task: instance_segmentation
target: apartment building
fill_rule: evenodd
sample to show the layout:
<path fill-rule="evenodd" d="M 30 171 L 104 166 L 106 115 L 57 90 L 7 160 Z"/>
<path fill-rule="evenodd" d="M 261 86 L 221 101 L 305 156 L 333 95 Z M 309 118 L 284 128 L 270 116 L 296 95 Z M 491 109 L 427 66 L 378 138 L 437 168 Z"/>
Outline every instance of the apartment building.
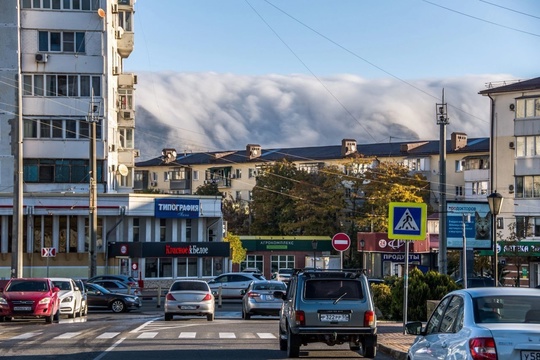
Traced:
<path fill-rule="evenodd" d="M 497 230 L 502 236 L 498 237 L 499 259 L 504 263 L 514 263 L 513 267 L 508 265 L 507 283 L 535 286 L 540 285 L 540 88 L 540 78 L 534 78 L 529 80 L 516 82 L 492 84 L 486 89 L 478 92 L 482 95 L 489 97 L 491 101 L 491 120 L 493 143 L 493 177 L 491 189 L 501 194 L 504 198 L 501 211 L 497 218 Z M 519 242 L 507 242 L 514 232 Z M 508 228 L 510 224 L 515 224 L 515 232 Z M 519 256 L 521 264 L 514 266 Z"/>
<path fill-rule="evenodd" d="M 86 278 L 89 274 L 89 250 L 93 233 L 89 214 L 93 207 L 97 213 L 96 239 L 97 273 L 109 272 L 134 275 L 141 278 L 164 277 L 213 275 L 214 268 L 227 268 L 228 250 L 208 241 L 208 232 L 214 230 L 219 236 L 214 240 L 221 241 L 221 210 L 214 197 L 190 197 L 143 195 L 133 193 L 134 159 L 141 154 L 134 147 L 136 74 L 123 72 L 123 64 L 134 49 L 134 26 L 135 0 L 2 0 L 0 15 L 0 153 L 0 277 L 10 277 L 14 273 L 12 259 L 14 246 L 23 249 L 23 276 L 68 276 Z M 23 239 L 18 239 L 14 215 L 21 207 Z M 22 191 L 23 203 L 18 205 L 13 195 Z M 22 190 L 16 177 L 21 163 Z M 205 252 L 195 250 L 205 247 Z"/>

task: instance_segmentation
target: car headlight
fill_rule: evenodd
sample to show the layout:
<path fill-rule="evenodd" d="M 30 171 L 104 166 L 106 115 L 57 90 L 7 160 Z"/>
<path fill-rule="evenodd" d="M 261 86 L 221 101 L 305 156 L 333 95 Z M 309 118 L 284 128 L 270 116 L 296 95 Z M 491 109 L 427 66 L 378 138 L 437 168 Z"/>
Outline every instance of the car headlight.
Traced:
<path fill-rule="evenodd" d="M 41 299 L 39 302 L 40 305 L 49 304 L 51 300 L 49 297 L 48 297 Z"/>
<path fill-rule="evenodd" d="M 63 298 L 61 302 L 64 303 L 69 303 L 73 301 L 73 296 L 68 296 L 64 298 Z"/>
<path fill-rule="evenodd" d="M 126 297 L 126 301 L 133 302 L 137 302 L 138 300 L 138 298 L 136 297 Z"/>
<path fill-rule="evenodd" d="M 8 305 L 7 301 L 3 298 L 1 296 L 0 299 L 0 304 L 3 305 Z"/>

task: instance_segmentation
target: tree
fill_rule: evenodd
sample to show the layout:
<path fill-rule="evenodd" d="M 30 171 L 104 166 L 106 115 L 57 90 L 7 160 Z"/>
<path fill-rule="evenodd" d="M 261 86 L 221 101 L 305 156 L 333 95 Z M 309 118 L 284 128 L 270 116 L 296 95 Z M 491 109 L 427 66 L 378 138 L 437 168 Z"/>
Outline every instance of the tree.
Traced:
<path fill-rule="evenodd" d="M 234 234 L 243 235 L 248 235 L 251 233 L 250 228 L 251 223 L 250 206 L 250 202 L 242 200 L 238 200 L 234 199 L 230 194 L 228 199 L 223 199 L 222 204 L 222 208 L 223 218 L 227 223 L 227 230 Z"/>
<path fill-rule="evenodd" d="M 217 183 L 213 182 L 210 182 L 210 183 L 199 186 L 194 193 L 196 195 L 204 195 L 219 196 L 223 196 L 223 193 L 219 191 Z"/>
<path fill-rule="evenodd" d="M 239 264 L 246 259 L 246 255 L 247 251 L 242 245 L 242 243 L 239 237 L 229 232 L 228 231 L 223 239 L 224 242 L 229 242 L 231 251 L 231 255 L 230 259 L 233 264 Z"/>

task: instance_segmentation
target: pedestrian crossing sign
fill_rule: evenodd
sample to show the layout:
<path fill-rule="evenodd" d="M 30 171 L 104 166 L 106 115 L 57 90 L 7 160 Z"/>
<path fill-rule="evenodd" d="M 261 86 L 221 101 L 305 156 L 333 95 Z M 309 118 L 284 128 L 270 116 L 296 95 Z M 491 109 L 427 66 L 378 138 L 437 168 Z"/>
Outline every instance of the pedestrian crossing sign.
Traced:
<path fill-rule="evenodd" d="M 426 236 L 427 212 L 427 205 L 424 203 L 409 203 L 393 202 L 389 204 L 388 239 L 415 240 L 425 240 Z"/>

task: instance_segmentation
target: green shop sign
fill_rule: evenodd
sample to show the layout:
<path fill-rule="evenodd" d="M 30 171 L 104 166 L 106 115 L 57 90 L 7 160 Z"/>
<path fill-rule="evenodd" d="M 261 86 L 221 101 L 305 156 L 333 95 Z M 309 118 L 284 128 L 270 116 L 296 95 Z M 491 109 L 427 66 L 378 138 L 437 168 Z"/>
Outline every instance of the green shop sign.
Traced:
<path fill-rule="evenodd" d="M 246 236 L 240 236 L 243 247 L 248 251 L 313 251 L 313 241 L 316 241 L 316 252 L 327 251 L 332 251 L 331 239 L 330 237 L 322 236 Z"/>
<path fill-rule="evenodd" d="M 499 249 L 498 256 L 525 256 L 540 256 L 540 242 L 526 241 L 509 242 L 499 241 L 498 244 Z M 480 251 L 480 255 L 489 256 L 493 255 L 493 250 L 483 250 L 485 251 Z"/>

